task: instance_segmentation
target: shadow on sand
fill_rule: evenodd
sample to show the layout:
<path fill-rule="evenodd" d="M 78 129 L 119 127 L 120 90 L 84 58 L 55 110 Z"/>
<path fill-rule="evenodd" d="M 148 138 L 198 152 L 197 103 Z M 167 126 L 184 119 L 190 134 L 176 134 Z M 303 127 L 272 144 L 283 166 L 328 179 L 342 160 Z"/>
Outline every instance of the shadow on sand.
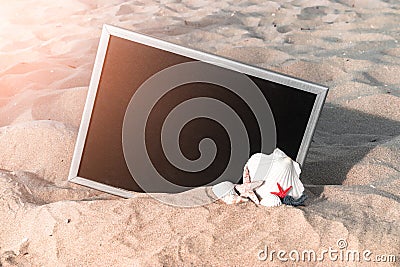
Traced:
<path fill-rule="evenodd" d="M 385 144 L 400 135 L 400 122 L 372 115 L 326 103 L 322 112 L 304 166 L 301 178 L 304 184 L 313 185 L 338 185 L 342 184 L 351 168 L 365 157 L 376 146 Z"/>

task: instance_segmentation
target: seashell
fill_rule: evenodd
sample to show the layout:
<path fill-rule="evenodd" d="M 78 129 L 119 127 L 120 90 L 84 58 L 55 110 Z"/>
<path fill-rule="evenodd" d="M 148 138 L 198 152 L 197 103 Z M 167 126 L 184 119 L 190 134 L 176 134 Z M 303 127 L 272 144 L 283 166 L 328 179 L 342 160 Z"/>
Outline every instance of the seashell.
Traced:
<path fill-rule="evenodd" d="M 212 187 L 212 191 L 219 200 L 227 195 L 237 195 L 234 189 L 234 185 L 235 186 L 232 182 L 228 181 L 224 181 L 222 182 L 217 184 L 213 186 Z"/>
<path fill-rule="evenodd" d="M 229 181 L 225 181 L 215 185 L 211 188 L 216 197 L 221 200 L 227 204 L 236 204 L 244 202 L 246 202 L 249 200 L 245 197 L 239 196 L 234 189 L 235 186 L 236 185 Z"/>
<path fill-rule="evenodd" d="M 278 192 L 279 190 L 277 183 L 285 190 L 292 186 L 287 195 L 291 196 L 295 199 L 300 198 L 304 191 L 304 187 L 299 178 L 301 172 L 300 165 L 294 161 L 278 148 L 276 148 L 273 153 L 269 154 L 270 155 L 259 153 L 252 155 L 246 164 L 249 171 L 250 179 L 252 181 L 264 180 L 264 184 L 255 190 L 255 191 L 260 197 L 262 199 L 270 195 L 271 192 Z"/>
<path fill-rule="evenodd" d="M 267 207 L 273 207 L 280 206 L 282 204 L 281 200 L 278 196 L 271 194 L 267 194 L 269 195 L 265 195 L 265 197 L 261 200 L 260 205 Z"/>

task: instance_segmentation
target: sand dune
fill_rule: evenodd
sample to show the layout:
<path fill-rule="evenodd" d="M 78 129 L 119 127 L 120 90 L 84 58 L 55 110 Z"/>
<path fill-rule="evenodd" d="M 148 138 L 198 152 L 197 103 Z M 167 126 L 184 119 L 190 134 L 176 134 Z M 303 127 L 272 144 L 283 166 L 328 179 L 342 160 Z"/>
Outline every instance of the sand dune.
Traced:
<path fill-rule="evenodd" d="M 286 265 L 277 259 L 260 261 L 257 255 L 266 245 L 271 250 L 322 250 L 331 247 L 338 249 L 337 240 L 346 239 L 349 249 L 373 251 L 373 255 L 396 255 L 397 263 L 380 263 L 379 266 L 397 266 L 400 261 L 400 50 L 400 4 L 396 1 L 371 0 L 243 1 L 218 1 L 200 0 L 178 1 L 59 1 L 29 0 L 25 1 L 0 1 L 0 266 L 247 266 Z M 305 207 L 295 208 L 283 205 L 275 208 L 257 207 L 251 203 L 229 206 L 216 202 L 206 206 L 187 209 L 169 206 L 142 194 L 127 200 L 66 182 L 101 29 L 104 23 L 142 32 L 176 43 L 210 52 L 326 85 L 331 88 L 301 176 L 309 196 Z M 378 266 L 373 262 L 353 262 L 331 261 L 327 258 L 322 262 L 301 262 L 298 266 Z"/>

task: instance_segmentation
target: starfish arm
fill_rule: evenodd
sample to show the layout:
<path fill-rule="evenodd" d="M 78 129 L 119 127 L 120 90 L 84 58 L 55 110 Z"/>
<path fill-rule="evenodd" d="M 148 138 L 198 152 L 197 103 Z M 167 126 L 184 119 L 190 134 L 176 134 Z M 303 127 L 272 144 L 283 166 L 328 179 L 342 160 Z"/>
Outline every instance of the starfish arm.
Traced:
<path fill-rule="evenodd" d="M 249 184 L 236 185 L 235 187 L 239 193 L 240 195 L 240 197 L 247 198 L 248 198 L 258 205 L 259 203 L 258 197 L 257 197 L 252 188 L 251 183 L 247 183 Z"/>
<path fill-rule="evenodd" d="M 277 184 L 279 192 L 282 192 L 283 190 L 280 184 L 278 182 Z"/>
<path fill-rule="evenodd" d="M 250 183 L 250 178 L 249 171 L 247 165 L 246 165 L 243 172 L 243 183 Z"/>
<path fill-rule="evenodd" d="M 285 190 L 283 190 L 283 189 L 279 183 L 277 183 L 277 187 L 278 185 L 279 192 L 269 192 L 272 194 L 276 195 L 281 198 L 284 198 L 287 194 L 292 188 L 292 186 L 291 186 Z"/>
<path fill-rule="evenodd" d="M 280 192 L 270 192 L 270 193 L 279 197 L 280 196 Z"/>
<path fill-rule="evenodd" d="M 249 184 L 251 190 L 253 190 L 253 191 L 258 188 L 262 185 L 263 185 L 265 181 L 254 181 Z"/>
<path fill-rule="evenodd" d="M 290 187 L 286 189 L 286 190 L 282 193 L 286 196 L 288 192 L 292 189 L 292 186 L 290 186 Z"/>
<path fill-rule="evenodd" d="M 260 203 L 258 198 L 254 192 L 252 191 L 250 192 L 249 193 L 247 197 L 251 199 L 249 200 L 252 200 L 255 204 L 259 205 Z"/>
<path fill-rule="evenodd" d="M 244 184 L 240 185 L 236 185 L 235 187 L 237 191 L 241 194 L 244 194 L 246 191 L 246 185 Z"/>

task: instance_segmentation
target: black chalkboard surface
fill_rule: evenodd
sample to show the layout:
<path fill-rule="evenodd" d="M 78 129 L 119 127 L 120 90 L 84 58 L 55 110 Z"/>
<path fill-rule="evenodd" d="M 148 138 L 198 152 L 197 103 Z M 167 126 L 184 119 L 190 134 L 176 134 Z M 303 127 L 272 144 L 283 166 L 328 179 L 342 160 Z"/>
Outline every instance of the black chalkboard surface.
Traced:
<path fill-rule="evenodd" d="M 131 196 L 131 191 L 160 192 L 179 192 L 195 187 L 212 184 L 224 180 L 239 181 L 243 166 L 251 154 L 259 152 L 271 153 L 276 146 L 299 163 L 303 163 L 321 110 L 327 93 L 327 88 L 322 86 L 173 44 L 147 36 L 111 26 L 105 25 L 103 30 L 69 176 L 70 181 L 125 197 Z"/>

